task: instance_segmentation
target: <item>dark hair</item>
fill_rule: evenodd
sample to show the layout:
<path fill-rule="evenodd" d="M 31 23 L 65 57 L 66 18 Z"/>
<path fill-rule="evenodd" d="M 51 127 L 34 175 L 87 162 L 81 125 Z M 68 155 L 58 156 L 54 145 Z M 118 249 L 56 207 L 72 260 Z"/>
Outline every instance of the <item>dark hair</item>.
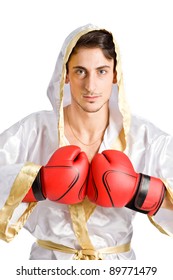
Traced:
<path fill-rule="evenodd" d="M 104 29 L 100 29 L 102 30 L 94 30 L 87 33 L 81 36 L 77 42 L 70 55 L 68 62 L 70 59 L 71 55 L 75 54 L 79 48 L 100 48 L 103 52 L 104 56 L 108 59 L 114 59 L 114 71 L 116 67 L 116 58 L 115 45 L 114 45 L 112 33 L 111 33 Z"/>

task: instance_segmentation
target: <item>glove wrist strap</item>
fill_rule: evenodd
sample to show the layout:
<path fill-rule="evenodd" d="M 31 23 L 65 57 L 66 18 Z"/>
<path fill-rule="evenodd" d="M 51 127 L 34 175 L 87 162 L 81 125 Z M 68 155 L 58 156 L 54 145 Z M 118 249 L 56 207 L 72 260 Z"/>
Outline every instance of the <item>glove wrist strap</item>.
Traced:
<path fill-rule="evenodd" d="M 37 175 L 32 185 L 32 188 L 33 194 L 37 201 L 45 200 L 46 198 L 43 193 L 42 189 L 41 178 L 41 170 L 40 170 Z"/>

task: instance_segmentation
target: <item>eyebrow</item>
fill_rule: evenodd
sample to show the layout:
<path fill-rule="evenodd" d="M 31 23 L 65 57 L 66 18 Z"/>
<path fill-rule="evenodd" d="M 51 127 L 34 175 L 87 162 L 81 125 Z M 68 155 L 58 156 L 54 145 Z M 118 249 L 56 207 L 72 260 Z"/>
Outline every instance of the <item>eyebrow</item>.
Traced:
<path fill-rule="evenodd" d="M 97 69 L 95 70 L 99 70 L 105 68 L 109 68 L 111 67 L 107 65 L 103 65 L 95 68 Z M 80 66 L 74 66 L 73 69 L 78 69 L 79 68 L 84 70 L 88 70 L 84 67 L 79 65 Z"/>

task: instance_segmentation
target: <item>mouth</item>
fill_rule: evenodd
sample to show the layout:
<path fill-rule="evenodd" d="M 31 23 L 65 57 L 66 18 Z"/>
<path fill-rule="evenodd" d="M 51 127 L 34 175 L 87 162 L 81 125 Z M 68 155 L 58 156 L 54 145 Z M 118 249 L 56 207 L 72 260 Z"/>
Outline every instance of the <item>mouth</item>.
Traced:
<path fill-rule="evenodd" d="M 83 97 L 85 100 L 89 100 L 92 101 L 96 100 L 102 96 L 100 95 L 83 95 Z"/>

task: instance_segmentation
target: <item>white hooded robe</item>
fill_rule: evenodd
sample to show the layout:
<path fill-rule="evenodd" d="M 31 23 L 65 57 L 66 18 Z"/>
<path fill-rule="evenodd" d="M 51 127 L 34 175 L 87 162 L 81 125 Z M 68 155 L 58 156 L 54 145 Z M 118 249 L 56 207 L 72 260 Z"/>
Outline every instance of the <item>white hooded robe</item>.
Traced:
<path fill-rule="evenodd" d="M 69 144 L 64 134 L 63 107 L 70 104 L 70 92 L 69 85 L 65 84 L 66 69 L 65 65 L 72 49 L 80 36 L 88 32 L 99 28 L 89 24 L 73 31 L 66 39 L 59 54 L 53 75 L 48 88 L 48 95 L 53 107 L 53 111 L 42 111 L 29 115 L 5 131 L 0 136 L 0 238 L 7 242 L 12 240 L 22 227 L 29 231 L 36 239 L 62 245 L 62 250 L 47 248 L 36 242 L 32 245 L 30 259 L 73 259 L 75 254 L 66 250 L 65 246 L 76 250 L 93 248 L 97 251 L 106 248 L 114 247 L 130 243 L 133 232 L 132 222 L 137 212 L 126 208 L 112 208 L 94 207 L 88 202 L 73 207 L 47 200 L 38 202 L 24 203 L 22 201 L 32 184 L 41 166 L 46 164 L 50 157 L 58 147 Z M 130 114 L 125 98 L 120 56 L 117 44 L 114 40 L 117 57 L 117 84 L 113 86 L 112 93 L 109 104 L 110 112 L 109 124 L 106 130 L 99 152 L 109 149 L 117 149 L 126 153 L 132 162 L 136 172 L 158 177 L 165 182 L 170 201 L 173 202 L 173 137 L 160 130 L 148 121 Z M 163 234 L 173 235 L 173 211 L 161 208 L 155 216 L 148 218 Z M 113 253 L 102 251 L 104 259 L 136 259 L 132 247 L 121 252 Z M 79 224 L 76 218 L 75 213 L 79 213 Z"/>

